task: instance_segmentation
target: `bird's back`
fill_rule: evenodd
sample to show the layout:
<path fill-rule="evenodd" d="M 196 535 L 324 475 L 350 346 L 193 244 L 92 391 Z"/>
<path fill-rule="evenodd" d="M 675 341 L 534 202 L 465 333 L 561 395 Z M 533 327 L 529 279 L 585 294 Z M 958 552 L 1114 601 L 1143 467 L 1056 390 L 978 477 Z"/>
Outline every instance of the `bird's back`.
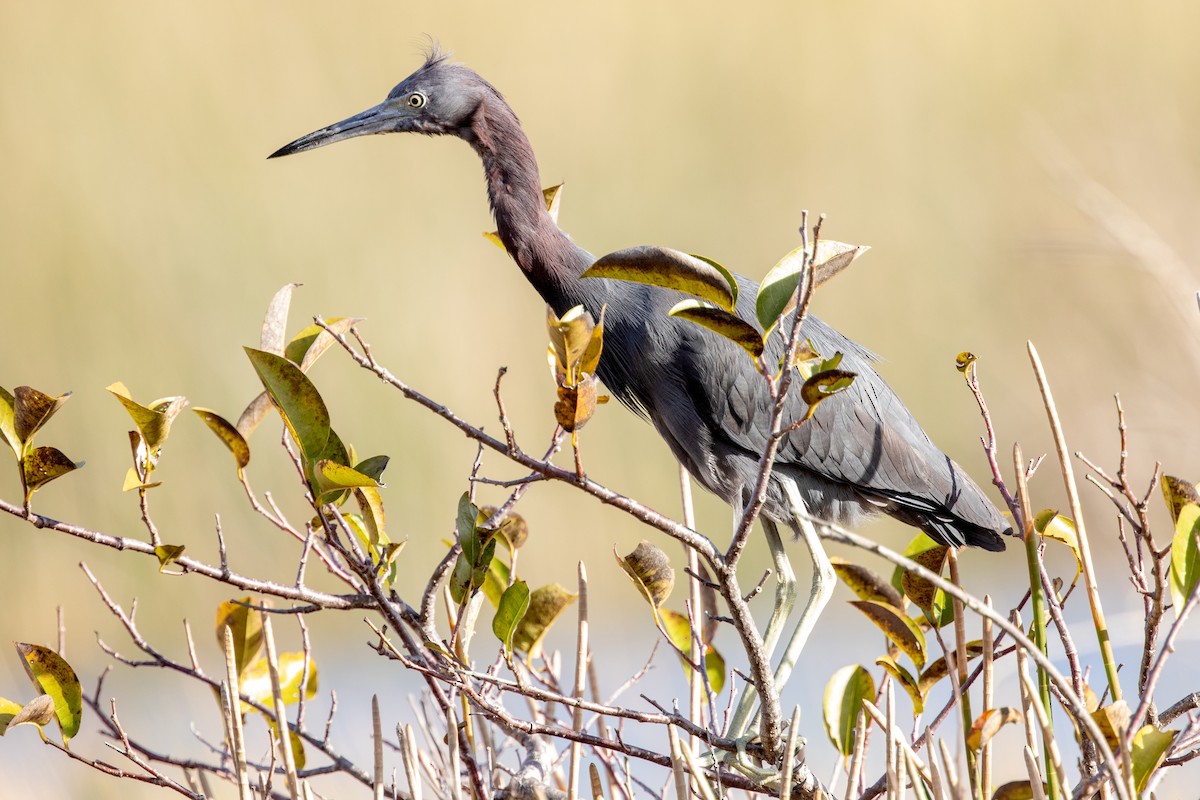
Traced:
<path fill-rule="evenodd" d="M 874 369 L 872 354 L 811 314 L 804 320 L 801 333 L 824 358 L 843 353 L 842 368 L 858 375 L 847 390 L 819 404 L 812 418 L 790 433 L 779 446 L 774 470 L 796 481 L 809 512 L 826 520 L 850 524 L 873 512 L 882 512 L 925 531 L 937 541 L 957 546 L 965 544 L 998 551 L 1005 547 L 999 534 L 1010 532 L 1006 520 L 964 471 L 936 447 L 892 389 Z M 666 315 L 680 295 L 672 291 L 627 285 L 611 291 L 600 377 L 617 396 L 650 419 L 676 455 L 704 486 L 734 505 L 745 503 L 755 482 L 758 461 L 769 435 L 771 401 L 764 381 L 743 349 L 712 332 Z M 772 484 L 763 512 L 770 519 L 791 525 L 791 515 L 779 486 Z M 741 278 L 742 317 L 753 319 L 754 283 Z M 783 425 L 803 418 L 808 406 L 792 391 Z M 775 364 L 782 352 L 781 336 L 775 335 L 768 349 L 767 362 Z"/>

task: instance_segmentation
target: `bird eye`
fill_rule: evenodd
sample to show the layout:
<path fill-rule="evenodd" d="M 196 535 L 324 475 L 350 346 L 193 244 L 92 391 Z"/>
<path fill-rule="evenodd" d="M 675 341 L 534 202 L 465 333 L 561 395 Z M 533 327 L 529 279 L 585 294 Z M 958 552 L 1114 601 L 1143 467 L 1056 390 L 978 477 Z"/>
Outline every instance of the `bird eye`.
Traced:
<path fill-rule="evenodd" d="M 418 109 L 423 107 L 426 103 L 427 99 L 423 93 L 419 92 L 413 92 L 408 97 L 406 102 L 410 107 Z"/>

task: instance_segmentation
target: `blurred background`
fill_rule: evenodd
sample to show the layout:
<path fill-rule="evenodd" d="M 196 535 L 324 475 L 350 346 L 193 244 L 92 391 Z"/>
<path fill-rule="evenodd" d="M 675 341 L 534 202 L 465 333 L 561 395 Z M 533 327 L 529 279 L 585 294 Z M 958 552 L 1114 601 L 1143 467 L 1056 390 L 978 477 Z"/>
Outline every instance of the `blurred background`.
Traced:
<path fill-rule="evenodd" d="M 293 332 L 317 315 L 358 317 L 378 359 L 407 381 L 468 419 L 498 430 L 492 386 L 502 364 L 506 405 L 524 449 L 540 453 L 553 427 L 542 304 L 504 255 L 479 235 L 492 227 L 477 159 L 460 141 L 377 136 L 274 162 L 264 157 L 291 139 L 373 105 L 420 63 L 431 36 L 498 86 L 523 119 L 547 183 L 567 182 L 560 224 L 594 254 L 650 242 L 702 254 L 756 277 L 796 245 L 801 209 L 828 213 L 825 236 L 874 249 L 817 295 L 814 311 L 885 358 L 880 369 L 940 445 L 986 486 L 979 411 L 953 365 L 959 350 L 976 352 L 1006 466 L 1014 440 L 1032 457 L 1052 447 L 1026 353 L 1027 338 L 1041 350 L 1071 445 L 1114 471 L 1119 450 L 1113 394 L 1120 393 L 1130 424 L 1130 472 L 1136 486 L 1148 486 L 1154 463 L 1191 481 L 1200 477 L 1193 421 L 1197 381 L 1195 261 L 1200 200 L 1200 59 L 1192 4 L 1040 3 L 971 4 L 795 3 L 708 7 L 691 3 L 361 3 L 337 9 L 319 2 L 10 3 L 0 33 L 0 259 L 6 297 L 0 384 L 76 394 L 38 438 L 88 465 L 37 494 L 37 511 L 106 532 L 143 537 L 135 495 L 121 495 L 131 421 L 103 387 L 121 379 L 141 402 L 179 393 L 234 420 L 259 385 L 240 347 L 256 344 L 265 304 L 284 282 L 303 283 L 293 302 Z M 85 561 L 119 603 L 139 598 L 141 630 L 166 653 L 186 661 L 183 619 L 189 619 L 206 668 L 217 669 L 211 614 L 230 592 L 201 578 L 160 577 L 156 564 L 5 519 L 0 524 L 6 595 L 0 639 L 55 644 L 55 606 L 65 607 L 68 655 L 89 691 L 107 663 L 93 632 L 124 654 L 137 654 L 77 565 Z M 415 598 L 443 551 L 476 449 L 462 436 L 331 351 L 313 371 L 340 434 L 363 454 L 390 454 L 385 497 L 393 536 L 406 537 L 401 593 Z M 579 558 L 592 574 L 595 644 L 609 692 L 647 658 L 654 636 L 648 614 L 611 559 L 653 534 L 625 516 L 561 486 L 534 486 L 521 506 L 533 536 L 520 568 L 531 584 L 572 583 Z M 225 449 L 189 413 L 177 422 L 150 502 L 165 539 L 215 563 L 218 520 L 235 570 L 293 581 L 298 548 L 248 510 Z M 392 720 L 412 721 L 405 697 L 416 684 L 370 653 L 359 613 L 311 619 L 323 689 L 339 689 L 338 748 L 366 758 L 370 685 Z M 104 684 L 129 730 L 173 753 L 203 755 L 221 737 L 210 695 L 167 675 L 119 667 Z M 671 515 L 679 510 L 675 464 L 650 428 L 611 404 L 581 434 L 590 476 Z M 9 797 L 163 797 L 68 762 L 21 728 L 0 742 L 0 783 Z M 825 778 L 834 762 L 818 723 L 824 679 L 841 664 L 872 660 L 882 647 L 873 628 L 838 601 L 821 623 L 838 647 L 813 647 L 784 701 L 802 704 L 810 757 Z M 1139 599 L 1128 586 L 1110 501 L 1083 487 L 1119 655 L 1132 683 L 1143 634 Z M 302 520 L 294 475 L 278 449 L 274 419 L 254 437 L 250 479 Z M 1020 597 L 1025 566 L 1013 547 L 1005 556 L 964 555 L 968 584 L 1006 609 Z M 1033 481 L 1037 507 L 1066 508 L 1058 467 L 1051 457 Z M 648 690 L 664 702 L 683 693 L 678 667 L 660 651 Z M 1185 693 L 1197 645 L 1188 637 L 1163 690 L 1162 705 Z M 0 694 L 23 702 L 32 695 L 15 653 L 0 658 Z M 728 509 L 699 497 L 700 528 L 721 543 L 728 537 Z M 883 520 L 866 532 L 898 547 L 913 531 Z M 87 723 L 75 750 L 117 762 Z M 750 585 L 766 564 L 758 536 L 744 568 Z M 0 473 L 0 497 L 20 501 L 15 470 Z M 489 456 L 482 472 L 504 479 L 520 473 Z M 1154 517 L 1164 537 L 1168 526 L 1155 488 Z M 1068 615 L 1088 629 L 1081 595 Z M 309 569 L 314 586 L 337 587 Z"/>

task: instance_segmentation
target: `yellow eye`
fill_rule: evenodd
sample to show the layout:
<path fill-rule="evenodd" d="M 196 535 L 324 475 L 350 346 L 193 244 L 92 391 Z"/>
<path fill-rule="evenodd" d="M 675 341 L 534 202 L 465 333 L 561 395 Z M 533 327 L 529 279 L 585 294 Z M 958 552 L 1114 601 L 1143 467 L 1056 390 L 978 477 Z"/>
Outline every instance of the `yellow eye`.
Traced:
<path fill-rule="evenodd" d="M 427 100 L 426 96 L 420 92 L 413 92 L 408 97 L 406 102 L 410 107 L 419 109 L 425 105 Z"/>

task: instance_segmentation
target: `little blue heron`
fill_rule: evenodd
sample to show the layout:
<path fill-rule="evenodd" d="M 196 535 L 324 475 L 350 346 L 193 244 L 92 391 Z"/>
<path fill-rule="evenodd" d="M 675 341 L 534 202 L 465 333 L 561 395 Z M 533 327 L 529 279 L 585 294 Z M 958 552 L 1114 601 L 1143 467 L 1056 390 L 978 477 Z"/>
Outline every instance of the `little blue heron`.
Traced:
<path fill-rule="evenodd" d="M 667 315 L 681 294 L 656 287 L 580 276 L 596 259 L 562 232 L 546 211 L 535 155 L 515 113 L 495 88 L 473 71 L 433 51 L 419 69 L 395 87 L 381 104 L 294 141 L 270 155 L 274 159 L 358 136 L 398 132 L 456 136 L 470 144 L 482 160 L 492 212 L 505 249 L 548 305 L 559 315 L 581 303 L 596 319 L 604 308 L 604 348 L 597 374 L 610 392 L 653 425 L 691 476 L 738 510 L 749 504 L 768 435 L 772 407 L 767 386 L 744 351 L 720 335 Z M 795 601 L 795 582 L 777 527 L 784 524 L 799 535 L 804 514 L 849 525 L 879 511 L 922 530 L 939 543 L 1001 551 L 1010 526 L 971 478 L 933 444 L 906 407 L 873 368 L 871 354 L 811 314 L 803 320 L 801 334 L 824 356 L 843 353 L 841 368 L 858 374 L 848 390 L 818 405 L 812 418 L 786 437 L 778 449 L 761 518 L 780 581 L 775 608 L 763 638 L 770 654 Z M 739 276 L 739 314 L 754 319 L 755 283 Z M 790 419 L 801 418 L 808 408 L 794 391 Z M 824 600 L 810 602 L 800 626 L 818 615 Z M 814 577 L 814 596 L 829 597 L 818 570 Z M 782 350 L 776 335 L 767 358 L 777 358 Z"/>

